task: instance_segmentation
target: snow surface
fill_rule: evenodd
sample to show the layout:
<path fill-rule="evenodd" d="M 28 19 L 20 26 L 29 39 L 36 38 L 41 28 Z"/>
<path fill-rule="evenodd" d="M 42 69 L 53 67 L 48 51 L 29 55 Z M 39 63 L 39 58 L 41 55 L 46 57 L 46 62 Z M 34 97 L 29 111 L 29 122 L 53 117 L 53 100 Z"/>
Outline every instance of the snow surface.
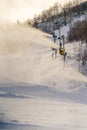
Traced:
<path fill-rule="evenodd" d="M 15 25 L 13 26 L 1 27 L 0 32 L 0 130 L 54 130 L 87 130 L 87 77 L 81 74 L 78 69 L 78 64 L 75 59 L 76 53 L 74 44 L 66 44 L 67 51 L 68 55 L 64 65 L 63 57 L 58 54 L 56 59 L 52 57 L 52 52 L 51 47 L 59 49 L 59 46 L 50 41 L 47 37 L 47 34 L 26 26 L 19 26 Z"/>
<path fill-rule="evenodd" d="M 85 15 L 81 15 L 80 17 L 76 17 L 72 19 L 72 21 L 65 26 L 64 26 L 61 28 L 60 29 L 61 36 L 64 35 L 67 43 L 67 37 L 69 30 L 75 23 L 75 22 L 80 21 L 86 20 L 85 19 Z M 54 31 L 57 37 L 59 37 L 59 30 L 58 29 Z M 57 40 L 57 45 L 59 43 Z"/>

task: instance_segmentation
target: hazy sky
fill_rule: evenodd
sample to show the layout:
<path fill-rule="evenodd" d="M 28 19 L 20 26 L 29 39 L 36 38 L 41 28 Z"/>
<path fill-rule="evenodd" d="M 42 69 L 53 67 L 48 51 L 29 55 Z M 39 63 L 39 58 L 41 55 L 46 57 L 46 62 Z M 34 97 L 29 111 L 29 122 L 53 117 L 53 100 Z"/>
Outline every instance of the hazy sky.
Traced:
<path fill-rule="evenodd" d="M 25 20 L 29 18 L 31 18 L 35 15 L 33 14 L 37 14 L 39 13 L 43 10 L 49 8 L 47 7 L 51 6 L 56 2 L 63 4 L 64 2 L 71 1 L 69 0 L 0 0 L 0 22 L 5 21 L 9 21 L 13 22 L 17 21 L 18 18 L 20 22 L 21 21 Z"/>

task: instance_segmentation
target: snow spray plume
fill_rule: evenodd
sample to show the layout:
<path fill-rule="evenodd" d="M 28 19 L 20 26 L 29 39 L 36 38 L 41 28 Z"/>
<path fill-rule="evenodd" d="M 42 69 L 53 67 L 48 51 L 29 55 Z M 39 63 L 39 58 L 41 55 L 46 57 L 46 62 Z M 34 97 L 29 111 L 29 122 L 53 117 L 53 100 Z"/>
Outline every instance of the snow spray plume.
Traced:
<path fill-rule="evenodd" d="M 46 34 L 33 28 L 22 25 L 16 25 L 12 26 L 8 26 L 5 28 L 1 28 L 0 31 L 0 81 L 6 83 L 10 82 L 13 83 L 29 83 L 42 85 L 49 86 L 51 86 L 53 89 L 58 88 L 56 89 L 67 90 L 67 91 L 75 86 L 76 89 L 79 86 L 86 86 L 87 82 L 87 78 L 78 72 L 74 69 L 69 66 L 65 66 L 67 67 L 63 68 L 63 62 L 61 58 L 62 57 L 58 55 L 58 58 L 54 60 L 52 60 L 51 53 L 51 47 L 53 47 L 57 48 L 58 46 L 50 41 L 46 36 L 48 35 Z"/>
<path fill-rule="evenodd" d="M 46 38 L 46 35 L 48 34 L 43 33 L 28 26 L 29 27 L 22 25 L 10 25 L 12 26 L 1 27 L 0 30 L 0 81 L 3 82 L 1 81 L 7 82 L 11 81 L 20 82 L 34 82 L 34 75 L 36 68 L 43 53 L 44 49 L 50 49 L 51 43 L 52 45 L 51 41 Z"/>

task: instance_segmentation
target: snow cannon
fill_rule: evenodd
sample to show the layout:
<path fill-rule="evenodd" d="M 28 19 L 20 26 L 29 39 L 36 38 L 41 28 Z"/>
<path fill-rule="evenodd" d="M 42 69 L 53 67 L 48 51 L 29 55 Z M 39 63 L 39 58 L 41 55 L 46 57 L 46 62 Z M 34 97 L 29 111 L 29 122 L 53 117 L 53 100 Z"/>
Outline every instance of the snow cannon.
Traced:
<path fill-rule="evenodd" d="M 68 52 L 65 52 L 65 48 L 59 48 L 59 54 L 64 55 Z"/>

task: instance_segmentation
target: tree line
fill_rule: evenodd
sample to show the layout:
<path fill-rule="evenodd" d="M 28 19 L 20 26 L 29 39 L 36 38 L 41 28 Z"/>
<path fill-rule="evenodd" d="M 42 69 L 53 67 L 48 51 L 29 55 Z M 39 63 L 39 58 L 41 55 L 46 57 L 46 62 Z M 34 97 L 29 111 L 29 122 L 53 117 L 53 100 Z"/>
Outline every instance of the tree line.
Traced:
<path fill-rule="evenodd" d="M 51 31 L 50 29 L 52 28 L 50 27 L 55 28 L 55 23 L 61 21 L 61 24 L 65 24 L 71 21 L 72 19 L 72 17 L 76 16 L 80 16 L 81 14 L 85 14 L 84 13 L 87 9 L 87 1 L 83 2 L 81 1 L 83 0 L 73 0 L 75 1 L 71 1 L 63 6 L 62 7 L 59 3 L 55 2 L 57 3 L 54 3 L 54 5 L 45 10 L 42 11 L 41 14 L 37 15 L 35 15 L 33 19 L 28 19 L 27 22 L 29 25 L 34 27 L 37 28 L 41 29 L 43 31 L 50 33 Z"/>
<path fill-rule="evenodd" d="M 68 33 L 68 41 L 70 42 L 74 41 L 78 41 L 87 42 L 87 20 L 86 19 L 82 21 L 78 21 L 75 23 L 74 24 L 70 29 Z"/>

